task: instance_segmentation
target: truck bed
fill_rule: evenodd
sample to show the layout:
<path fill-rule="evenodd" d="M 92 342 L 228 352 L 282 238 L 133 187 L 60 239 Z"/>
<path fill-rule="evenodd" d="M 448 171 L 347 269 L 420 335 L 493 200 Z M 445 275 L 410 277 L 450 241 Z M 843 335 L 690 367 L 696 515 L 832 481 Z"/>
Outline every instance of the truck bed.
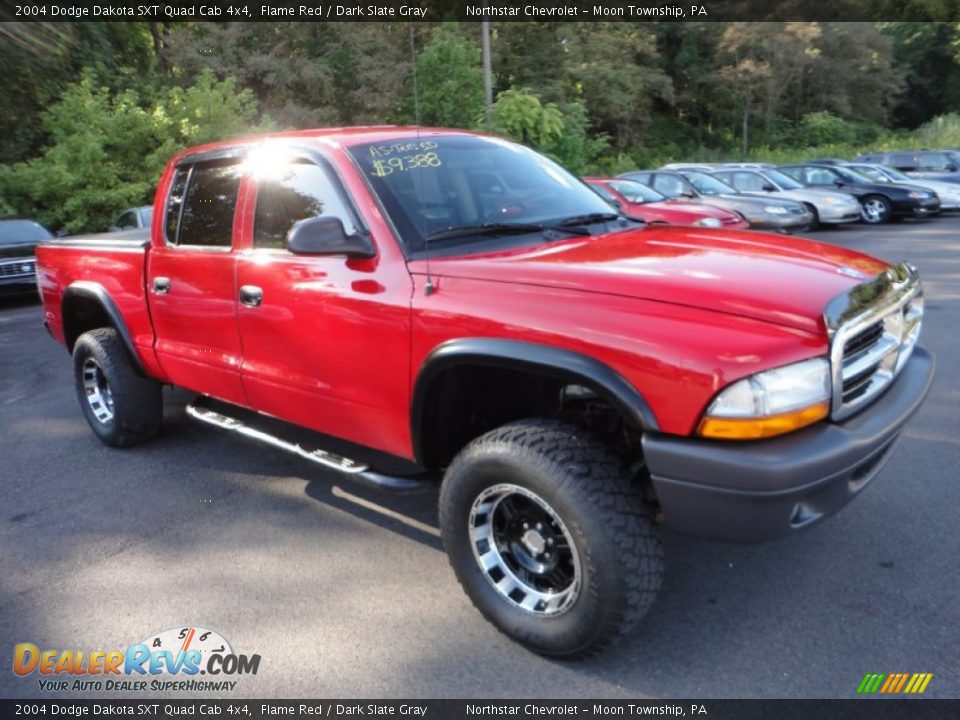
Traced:
<path fill-rule="evenodd" d="M 114 303 L 126 323 L 134 351 L 145 368 L 156 368 L 153 349 L 154 333 L 149 317 L 144 283 L 146 254 L 150 239 L 150 229 L 144 228 L 126 231 L 86 235 L 48 241 L 37 247 L 38 271 L 38 285 L 45 309 L 44 324 L 55 339 L 70 348 L 75 339 L 64 326 L 61 308 L 65 289 L 74 284 L 87 289 L 102 288 Z"/>

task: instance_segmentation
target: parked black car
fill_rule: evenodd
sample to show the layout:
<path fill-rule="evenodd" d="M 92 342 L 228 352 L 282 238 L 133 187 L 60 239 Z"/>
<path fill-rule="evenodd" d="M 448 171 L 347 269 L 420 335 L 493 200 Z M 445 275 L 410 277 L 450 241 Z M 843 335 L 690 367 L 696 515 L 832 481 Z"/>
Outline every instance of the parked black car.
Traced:
<path fill-rule="evenodd" d="M 623 173 L 619 177 L 635 180 L 651 187 L 669 198 L 690 198 L 709 205 L 733 211 L 744 217 L 752 228 L 785 231 L 800 231 L 811 227 L 814 222 L 813 214 L 802 204 L 794 201 L 745 195 L 711 175 L 698 171 L 646 170 Z"/>
<path fill-rule="evenodd" d="M 36 292 L 35 248 L 40 243 L 51 238 L 51 233 L 39 223 L 27 219 L 5 218 L 0 220 L 0 294 L 20 294 Z"/>
<path fill-rule="evenodd" d="M 870 153 L 859 156 L 855 161 L 883 165 L 892 167 L 913 177 L 956 183 L 960 183 L 960 152 L 952 150 L 924 150 L 920 151 L 885 152 Z"/>
<path fill-rule="evenodd" d="M 813 187 L 833 187 L 856 196 L 862 207 L 861 215 L 864 222 L 874 224 L 889 222 L 893 217 L 924 217 L 940 212 L 940 200 L 935 192 L 917 186 L 895 183 L 875 183 L 863 175 L 843 166 L 830 165 L 801 164 L 780 166 L 781 171 L 805 185 Z"/>

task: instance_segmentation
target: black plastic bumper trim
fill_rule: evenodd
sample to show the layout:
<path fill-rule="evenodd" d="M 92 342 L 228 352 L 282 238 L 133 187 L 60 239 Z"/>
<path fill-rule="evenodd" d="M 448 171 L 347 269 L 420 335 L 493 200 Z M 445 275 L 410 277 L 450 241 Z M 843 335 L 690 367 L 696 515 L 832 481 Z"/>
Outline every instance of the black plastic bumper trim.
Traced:
<path fill-rule="evenodd" d="M 720 442 L 653 434 L 644 435 L 643 444 L 646 461 L 667 522 L 679 531 L 704 537 L 741 542 L 763 542 L 790 533 L 838 511 L 869 484 L 887 461 L 905 423 L 919 408 L 931 387 L 935 364 L 932 354 L 918 346 L 895 382 L 875 402 L 842 423 L 822 423 L 780 438 L 746 443 Z"/>

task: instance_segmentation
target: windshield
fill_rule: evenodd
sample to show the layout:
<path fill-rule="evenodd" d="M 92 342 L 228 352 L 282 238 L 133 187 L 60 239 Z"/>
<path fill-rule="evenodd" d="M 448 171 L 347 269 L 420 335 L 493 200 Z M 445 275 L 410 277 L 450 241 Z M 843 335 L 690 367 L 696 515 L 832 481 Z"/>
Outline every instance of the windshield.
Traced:
<path fill-rule="evenodd" d="M 629 202 L 639 204 L 657 202 L 668 199 L 664 195 L 637 181 L 627 180 L 618 180 L 609 182 L 611 187 L 625 197 Z"/>
<path fill-rule="evenodd" d="M 0 245 L 30 244 L 38 243 L 51 238 L 51 234 L 42 226 L 34 221 L 26 220 L 6 220 L 0 222 Z"/>
<path fill-rule="evenodd" d="M 910 183 L 915 181 L 904 173 L 894 168 L 885 166 L 881 168 L 877 168 L 878 171 L 884 174 L 888 178 L 896 182 Z"/>
<path fill-rule="evenodd" d="M 874 182 L 885 183 L 889 183 L 891 180 L 886 173 L 877 168 L 866 166 L 858 166 L 860 165 L 854 167 L 855 171 L 863 175 Z"/>
<path fill-rule="evenodd" d="M 714 177 L 700 172 L 688 171 L 682 173 L 694 187 L 700 193 L 708 195 L 731 194 L 738 194 L 737 190 Z"/>
<path fill-rule="evenodd" d="M 415 252 L 455 242 L 459 245 L 485 239 L 511 225 L 518 231 L 530 225 L 525 231 L 535 242 L 543 238 L 535 226 L 557 225 L 575 218 L 586 224 L 611 217 L 611 207 L 585 184 L 549 159 L 519 144 L 492 137 L 431 135 L 420 138 L 406 138 L 380 143 L 365 143 L 347 148 L 373 189 L 408 250 Z"/>
<path fill-rule="evenodd" d="M 770 169 L 768 170 L 764 170 L 762 174 L 775 183 L 783 190 L 790 190 L 803 189 L 803 185 L 779 170 Z"/>
<path fill-rule="evenodd" d="M 859 173 L 851 170 L 845 167 L 837 166 L 831 166 L 829 169 L 842 178 L 844 181 L 855 184 L 870 183 L 870 179 Z"/>

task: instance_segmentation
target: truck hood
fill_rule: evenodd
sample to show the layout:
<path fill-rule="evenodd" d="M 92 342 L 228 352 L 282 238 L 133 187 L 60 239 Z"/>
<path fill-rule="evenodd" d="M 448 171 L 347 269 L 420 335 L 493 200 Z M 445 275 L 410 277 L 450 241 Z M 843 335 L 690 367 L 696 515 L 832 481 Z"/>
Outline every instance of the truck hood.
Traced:
<path fill-rule="evenodd" d="M 501 283 L 511 283 L 631 297 L 728 313 L 816 333 L 824 332 L 823 311 L 829 300 L 885 270 L 889 265 L 872 257 L 827 244 L 759 232 L 662 226 L 650 227 L 584 238 L 580 237 L 490 253 L 429 259 L 429 272 L 438 282 L 441 293 L 443 276 Z M 428 263 L 423 258 L 410 263 L 411 273 L 426 274 Z"/>

